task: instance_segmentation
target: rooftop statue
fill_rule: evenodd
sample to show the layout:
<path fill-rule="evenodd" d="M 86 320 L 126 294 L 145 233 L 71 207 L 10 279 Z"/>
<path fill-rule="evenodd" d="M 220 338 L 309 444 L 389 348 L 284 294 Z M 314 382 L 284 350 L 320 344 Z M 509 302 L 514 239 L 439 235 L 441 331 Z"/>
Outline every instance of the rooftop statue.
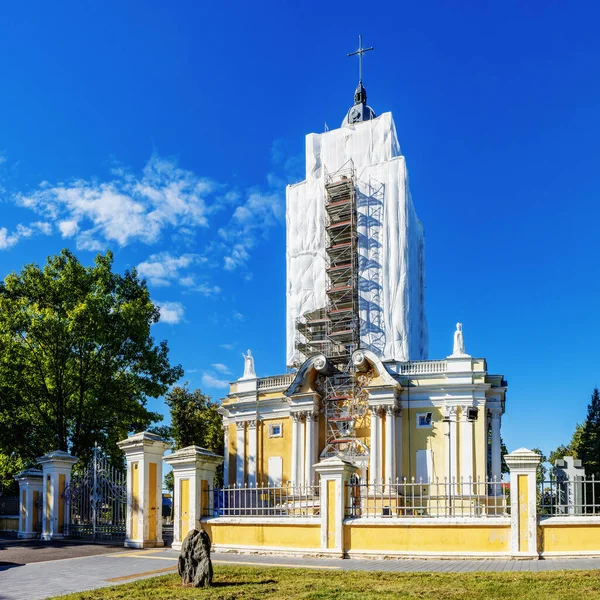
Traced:
<path fill-rule="evenodd" d="M 251 354 L 251 352 L 249 349 L 247 355 L 242 353 L 244 360 L 244 371 L 243 375 L 241 379 L 252 379 L 256 378 L 255 368 L 254 363 L 254 358 Z"/>
<path fill-rule="evenodd" d="M 462 356 L 466 355 L 464 342 L 464 338 L 462 330 L 462 324 L 457 322 L 456 326 L 456 330 L 454 334 L 454 341 L 453 352 L 452 356 Z"/>

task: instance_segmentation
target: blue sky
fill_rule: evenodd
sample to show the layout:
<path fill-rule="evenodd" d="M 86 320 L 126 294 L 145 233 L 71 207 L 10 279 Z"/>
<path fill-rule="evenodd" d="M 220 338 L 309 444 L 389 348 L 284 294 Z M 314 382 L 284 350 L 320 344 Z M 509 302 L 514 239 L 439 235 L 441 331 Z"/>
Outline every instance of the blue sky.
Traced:
<path fill-rule="evenodd" d="M 154 328 L 155 337 L 168 339 L 173 361 L 182 363 L 190 385 L 220 398 L 228 381 L 242 375 L 242 352 L 251 347 L 259 376 L 285 372 L 285 184 L 302 179 L 305 134 L 338 126 L 351 102 L 357 79 L 357 60 L 345 58 L 356 46 L 358 32 L 376 49 L 365 57 L 364 83 L 375 112 L 392 111 L 410 173 L 413 198 L 426 232 L 427 294 L 431 359 L 451 353 L 454 323 L 463 321 L 467 352 L 487 358 L 490 371 L 503 373 L 510 384 L 502 433 L 509 449 L 538 446 L 547 451 L 568 440 L 577 421 L 583 420 L 593 386 L 600 385 L 598 239 L 600 164 L 599 4 L 592 2 L 536 2 L 397 3 L 311 2 L 119 2 L 3 3 L 0 15 L 0 275 L 69 247 L 87 264 L 98 250 L 113 249 L 118 270 L 138 266 L 149 282 L 153 299 L 163 306 L 164 321 Z M 150 406 L 163 411 L 160 400 Z"/>

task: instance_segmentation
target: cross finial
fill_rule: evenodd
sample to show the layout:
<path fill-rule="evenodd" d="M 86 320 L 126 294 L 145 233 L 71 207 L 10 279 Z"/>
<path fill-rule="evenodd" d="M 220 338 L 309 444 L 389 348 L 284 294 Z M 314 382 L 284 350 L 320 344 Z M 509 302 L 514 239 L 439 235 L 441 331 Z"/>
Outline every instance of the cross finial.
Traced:
<path fill-rule="evenodd" d="M 359 57 L 359 83 L 362 83 L 362 68 L 363 54 L 374 49 L 373 47 L 363 48 L 362 43 L 362 35 L 359 34 L 359 48 L 353 52 L 348 54 L 348 57 L 356 55 L 360 56 Z"/>

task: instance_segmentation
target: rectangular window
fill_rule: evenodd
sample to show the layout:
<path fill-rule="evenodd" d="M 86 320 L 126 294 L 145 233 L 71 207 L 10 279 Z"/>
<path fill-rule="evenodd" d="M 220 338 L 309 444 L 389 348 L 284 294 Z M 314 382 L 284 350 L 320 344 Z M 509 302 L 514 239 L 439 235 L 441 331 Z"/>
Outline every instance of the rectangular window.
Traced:
<path fill-rule="evenodd" d="M 432 455 L 430 450 L 417 450 L 416 455 L 416 479 L 417 483 L 429 483 L 432 473 Z"/>
<path fill-rule="evenodd" d="M 268 480 L 269 486 L 282 486 L 282 480 L 283 470 L 282 465 L 283 461 L 281 456 L 275 456 L 273 457 L 269 457 L 268 462 Z"/>
<path fill-rule="evenodd" d="M 282 437 L 282 424 L 280 423 L 272 423 L 274 424 L 269 424 L 269 437 L 272 438 L 278 437 Z"/>
<path fill-rule="evenodd" d="M 417 428 L 432 428 L 432 415 L 431 411 L 426 413 L 417 413 L 416 418 L 417 416 L 417 425 L 416 423 Z"/>

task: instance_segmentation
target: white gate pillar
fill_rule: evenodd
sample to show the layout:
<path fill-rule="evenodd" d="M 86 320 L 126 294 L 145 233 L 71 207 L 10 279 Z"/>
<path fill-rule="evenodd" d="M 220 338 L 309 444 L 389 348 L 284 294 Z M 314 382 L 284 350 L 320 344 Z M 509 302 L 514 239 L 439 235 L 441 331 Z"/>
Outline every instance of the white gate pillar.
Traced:
<path fill-rule="evenodd" d="M 358 472 L 358 468 L 353 464 L 338 457 L 331 457 L 323 460 L 314 466 L 316 471 L 320 478 L 320 493 L 321 533 L 321 544 L 320 553 L 340 557 L 344 557 L 345 551 L 344 529 L 343 524 L 346 507 L 348 503 L 348 490 L 347 485 L 350 481 L 352 476 Z"/>
<path fill-rule="evenodd" d="M 162 463 L 164 452 L 170 445 L 158 435 L 148 432 L 141 432 L 119 442 L 118 446 L 124 451 L 127 463 L 127 510 L 125 547 L 141 548 L 165 546 L 162 537 Z"/>
<path fill-rule="evenodd" d="M 172 466 L 174 478 L 173 514 L 174 536 L 172 548 L 179 551 L 187 533 L 193 529 L 200 529 L 201 518 L 208 515 L 208 511 L 212 508 L 212 501 L 211 492 L 217 467 L 223 463 L 224 458 L 198 446 L 189 446 L 174 452 L 165 458 L 165 462 Z"/>
<path fill-rule="evenodd" d="M 72 467 L 79 459 L 64 451 L 59 450 L 48 453 L 36 460 L 42 467 L 43 486 L 42 493 L 43 497 L 42 528 L 41 540 L 47 540 L 64 538 L 64 528 L 69 518 L 65 506 L 64 492 L 69 484 Z"/>
<path fill-rule="evenodd" d="M 511 453 L 506 455 L 505 459 L 510 471 L 511 525 L 511 557 L 516 558 L 539 558 L 537 528 L 537 469 L 541 459 L 540 455 L 526 448 L 521 448 Z"/>
<path fill-rule="evenodd" d="M 35 469 L 27 469 L 14 476 L 19 485 L 19 521 L 18 538 L 34 538 L 38 536 L 38 525 L 41 525 L 40 520 L 40 511 L 39 507 L 42 499 L 42 488 L 43 474 L 41 470 Z"/>

